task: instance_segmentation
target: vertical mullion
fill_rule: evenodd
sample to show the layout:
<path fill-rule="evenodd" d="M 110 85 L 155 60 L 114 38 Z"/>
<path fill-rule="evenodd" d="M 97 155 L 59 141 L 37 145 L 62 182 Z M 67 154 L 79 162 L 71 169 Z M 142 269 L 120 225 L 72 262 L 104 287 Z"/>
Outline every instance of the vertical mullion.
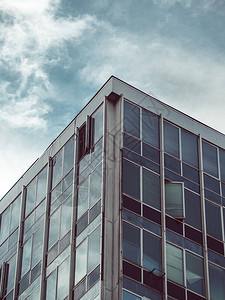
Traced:
<path fill-rule="evenodd" d="M 167 277 L 166 256 L 166 230 L 165 209 L 165 181 L 164 160 L 164 138 L 163 121 L 163 117 L 161 113 L 159 120 L 160 120 L 159 132 L 160 136 L 160 173 L 161 181 L 160 179 L 161 187 L 161 213 L 162 233 L 162 272 L 165 274 L 164 279 L 164 286 L 163 299 L 166 300 L 167 298 Z"/>
<path fill-rule="evenodd" d="M 199 160 L 200 180 L 200 189 L 201 207 L 202 225 L 203 243 L 204 261 L 205 281 L 205 286 L 206 298 L 209 299 L 210 299 L 209 279 L 208 259 L 207 240 L 206 220 L 205 210 L 204 189 L 204 183 L 203 164 L 202 144 L 202 139 L 200 135 L 198 137 L 199 146 L 198 144 L 199 154 Z"/>

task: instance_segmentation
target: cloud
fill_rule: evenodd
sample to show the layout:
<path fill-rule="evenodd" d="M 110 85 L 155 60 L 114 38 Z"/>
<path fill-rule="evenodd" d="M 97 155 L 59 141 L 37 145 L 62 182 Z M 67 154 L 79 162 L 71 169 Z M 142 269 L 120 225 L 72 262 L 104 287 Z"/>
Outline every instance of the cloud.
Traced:
<path fill-rule="evenodd" d="M 63 61 L 65 67 L 70 61 L 66 48 L 66 42 L 71 41 L 75 44 L 79 44 L 81 38 L 84 32 L 91 29 L 95 23 L 95 18 L 87 15 L 80 16 L 76 18 L 57 18 L 56 14 L 60 1 L 58 0 L 42 0 L 38 1 L 34 0 L 12 0 L 8 1 L 4 0 L 0 0 L 0 9 L 2 21 L 0 24 L 0 41 L 1 45 L 0 58 L 1 77 L 0 86 L 0 120 L 9 126 L 41 128 L 46 124 L 44 116 L 48 113 L 50 106 L 45 102 L 48 97 L 57 97 L 54 87 L 49 78 L 47 70 L 47 66 L 60 64 Z"/>

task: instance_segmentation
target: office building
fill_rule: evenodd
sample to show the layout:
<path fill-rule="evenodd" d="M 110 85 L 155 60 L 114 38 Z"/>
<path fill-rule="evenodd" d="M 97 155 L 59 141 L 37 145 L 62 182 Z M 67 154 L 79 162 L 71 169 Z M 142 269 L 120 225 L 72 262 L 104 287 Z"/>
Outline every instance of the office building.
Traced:
<path fill-rule="evenodd" d="M 3 198 L 0 202 L 0 299 L 48 299 L 117 300 L 178 299 L 199 300 L 204 299 L 225 300 L 225 259 L 224 255 L 225 229 L 225 141 L 224 135 L 114 77 L 111 77 L 83 109 Z"/>

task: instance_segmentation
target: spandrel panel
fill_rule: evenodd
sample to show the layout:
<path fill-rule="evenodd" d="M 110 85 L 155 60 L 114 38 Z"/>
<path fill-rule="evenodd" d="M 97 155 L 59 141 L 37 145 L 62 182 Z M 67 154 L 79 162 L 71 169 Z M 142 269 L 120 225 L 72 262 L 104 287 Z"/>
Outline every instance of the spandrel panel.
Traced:
<path fill-rule="evenodd" d="M 73 138 L 69 141 L 68 141 L 64 148 L 64 159 L 63 176 L 64 176 L 73 168 L 74 164 L 74 138 Z"/>
<path fill-rule="evenodd" d="M 224 285 L 225 279 L 225 273 L 224 269 L 222 269 L 214 265 L 209 263 L 209 275 L 210 293 L 210 299 L 213 300 L 221 300 L 225 299 L 225 283 Z"/>
<path fill-rule="evenodd" d="M 69 271 L 70 257 L 69 257 L 59 266 L 58 273 L 58 278 L 57 299 L 60 300 L 64 299 L 68 294 L 69 292 Z"/>
<path fill-rule="evenodd" d="M 204 288 L 204 274 L 203 263 L 203 259 L 186 251 L 186 272 L 187 288 L 202 295 L 206 294 L 205 293 Z"/>
<path fill-rule="evenodd" d="M 60 216 L 60 209 L 59 209 L 50 217 L 50 221 L 49 238 L 49 243 L 48 248 L 50 248 L 54 243 L 58 241 L 59 235 Z"/>
<path fill-rule="evenodd" d="M 160 209 L 160 177 L 151 172 L 146 170 L 147 169 L 143 169 L 143 202 L 155 208 Z"/>
<path fill-rule="evenodd" d="M 143 109 L 142 112 L 142 140 L 154 146 L 155 147 L 159 148 L 159 121 L 158 116 L 154 115 L 154 114 Z"/>
<path fill-rule="evenodd" d="M 165 151 L 170 154 L 178 158 L 179 158 L 179 132 L 178 128 L 166 122 L 164 122 L 164 141 Z"/>
<path fill-rule="evenodd" d="M 217 156 L 217 148 L 205 142 L 202 143 L 203 159 L 203 167 L 204 171 L 216 177 L 218 177 L 218 173 Z"/>
<path fill-rule="evenodd" d="M 93 140 L 94 144 L 102 137 L 103 133 L 103 104 L 92 116 L 92 117 L 94 121 L 94 136 Z"/>
<path fill-rule="evenodd" d="M 181 132 L 181 136 L 182 154 L 182 160 L 187 163 L 193 166 L 198 168 L 198 154 L 197 137 L 192 134 L 182 130 Z"/>
<path fill-rule="evenodd" d="M 143 231 L 143 267 L 151 271 L 155 268 L 159 270 L 161 270 L 161 251 L 162 253 L 161 239 L 145 231 Z"/>
<path fill-rule="evenodd" d="M 101 192 L 102 176 L 102 164 L 100 164 L 91 175 L 90 180 L 90 207 L 94 205 L 96 202 L 101 196 Z"/>
<path fill-rule="evenodd" d="M 100 232 L 101 227 L 100 226 L 89 236 L 88 243 L 88 272 L 89 272 L 100 263 L 100 236 L 101 230 Z"/>
<path fill-rule="evenodd" d="M 77 248 L 76 252 L 76 256 L 75 271 L 75 285 L 86 275 L 87 271 L 87 239 Z"/>
<path fill-rule="evenodd" d="M 126 160 L 123 160 L 123 192 L 135 198 L 140 199 L 140 167 Z"/>
<path fill-rule="evenodd" d="M 124 101 L 124 117 L 123 119 L 124 131 L 133 135 L 139 138 L 140 136 L 140 109 L 136 106 L 135 106 L 130 103 L 126 101 Z"/>
<path fill-rule="evenodd" d="M 77 212 L 77 216 L 78 220 L 88 209 L 89 197 L 89 177 L 79 186 L 78 193 L 78 199 Z"/>
<path fill-rule="evenodd" d="M 166 247 L 167 268 L 167 273 L 168 279 L 173 281 L 177 283 L 182 285 L 184 284 L 183 275 L 183 254 L 182 250 L 176 247 L 171 245 L 172 244 L 167 244 Z"/>
<path fill-rule="evenodd" d="M 221 210 L 219 206 L 213 204 L 206 200 L 205 202 L 206 216 L 206 225 L 207 233 L 221 240 L 222 238 L 221 216 Z"/>
<path fill-rule="evenodd" d="M 60 238 L 61 238 L 69 231 L 71 227 L 71 223 L 72 207 L 72 196 L 70 196 L 62 205 L 62 210 L 61 223 L 61 227 Z"/>
<path fill-rule="evenodd" d="M 37 203 L 38 203 L 45 198 L 46 194 L 47 178 L 47 167 L 45 167 L 38 176 L 37 179 Z"/>

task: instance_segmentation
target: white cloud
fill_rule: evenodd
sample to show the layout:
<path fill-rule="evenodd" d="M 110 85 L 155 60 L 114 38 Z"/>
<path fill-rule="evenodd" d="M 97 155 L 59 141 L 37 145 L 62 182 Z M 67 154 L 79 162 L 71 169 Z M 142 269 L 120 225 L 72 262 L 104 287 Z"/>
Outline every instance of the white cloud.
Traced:
<path fill-rule="evenodd" d="M 60 1 L 58 0 L 9 0 L 0 0 L 0 10 L 2 14 L 3 21 L 0 25 L 0 41 L 2 45 L 0 53 L 0 67 L 4 72 L 0 86 L 0 101 L 2 104 L 0 110 L 0 121 L 4 121 L 7 126 L 29 127 L 38 128 L 44 126 L 43 117 L 48 111 L 50 107 L 44 103 L 44 99 L 55 96 L 53 87 L 46 72 L 45 65 L 59 64 L 59 61 L 70 62 L 64 49 L 66 42 L 72 40 L 76 43 L 78 43 L 84 32 L 92 28 L 95 22 L 94 18 L 87 15 L 75 18 L 56 18 L 55 14 Z M 56 55 L 53 60 L 49 55 L 51 49 Z"/>

